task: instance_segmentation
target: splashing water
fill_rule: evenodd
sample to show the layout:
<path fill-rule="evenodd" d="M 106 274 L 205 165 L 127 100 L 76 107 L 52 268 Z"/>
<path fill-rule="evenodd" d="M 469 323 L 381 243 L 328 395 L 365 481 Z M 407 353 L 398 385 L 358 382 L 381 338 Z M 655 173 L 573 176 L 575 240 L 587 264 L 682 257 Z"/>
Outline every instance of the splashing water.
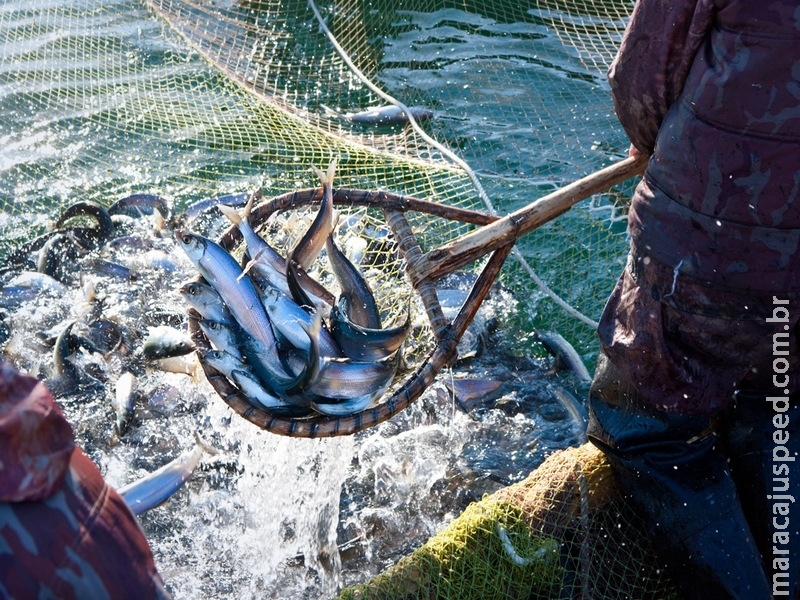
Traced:
<path fill-rule="evenodd" d="M 220 453 L 204 459 L 190 482 L 166 503 L 139 517 L 163 577 L 175 598 L 329 598 L 342 586 L 356 583 L 381 570 L 421 544 L 473 500 L 527 474 L 552 449 L 572 442 L 568 420 L 547 391 L 548 379 L 537 365 L 519 358 L 511 362 L 496 349 L 445 374 L 410 409 L 375 428 L 349 437 L 316 440 L 280 437 L 261 430 L 234 414 L 221 400 L 190 359 L 183 362 L 179 373 L 164 370 L 170 364 L 144 360 L 140 349 L 149 327 L 166 324 L 184 327 L 186 307 L 176 290 L 196 273 L 175 247 L 170 231 L 154 234 L 148 219 L 132 219 L 124 223 L 115 240 L 101 250 L 79 260 L 67 281 L 39 289 L 32 297 L 1 296 L 11 310 L 5 322 L 9 334 L 3 357 L 47 381 L 73 426 L 78 441 L 114 487 L 120 487 L 158 468 L 191 446 L 196 431 Z M 119 327 L 121 341 L 105 356 L 80 349 L 73 358 L 82 374 L 77 386 L 53 373 L 52 340 L 72 321 L 79 332 L 101 319 Z M 133 423 L 120 439 L 114 431 L 111 401 L 116 380 L 125 369 L 135 373 L 138 396 Z M 454 386 L 466 375 L 500 382 L 496 394 L 476 400 L 469 397 L 469 382 Z M 125 278 L 98 269 L 99 255 L 135 274 Z M 457 408 L 457 402 L 472 403 L 470 415 Z M 501 316 L 503 303 L 483 309 Z M 3 292 L 12 287 L 7 273 Z M 461 389 L 459 400 L 449 389 Z"/>

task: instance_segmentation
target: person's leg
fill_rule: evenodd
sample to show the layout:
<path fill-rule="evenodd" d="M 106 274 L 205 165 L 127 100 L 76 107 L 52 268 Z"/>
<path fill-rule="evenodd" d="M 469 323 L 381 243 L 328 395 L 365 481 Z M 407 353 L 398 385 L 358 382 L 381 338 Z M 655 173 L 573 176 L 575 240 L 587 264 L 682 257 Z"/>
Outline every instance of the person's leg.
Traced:
<path fill-rule="evenodd" d="M 763 559 L 765 570 L 772 580 L 774 592 L 786 592 L 785 597 L 800 599 L 800 464 L 800 393 L 787 397 L 756 390 L 740 390 L 735 395 L 734 404 L 729 412 L 725 442 L 731 470 L 744 511 Z"/>
<path fill-rule="evenodd" d="M 661 412 L 648 407 L 641 397 L 606 357 L 601 356 L 590 394 L 589 439 L 604 451 L 618 478 L 627 499 L 644 518 L 647 530 L 675 583 L 687 598 L 700 598 L 756 600 L 770 598 L 770 587 L 761 565 L 761 558 L 738 500 L 735 484 L 708 417 Z"/>
<path fill-rule="evenodd" d="M 687 278 L 673 278 L 673 271 L 650 264 L 636 276 L 627 268 L 609 299 L 598 330 L 603 350 L 590 392 L 589 439 L 605 452 L 631 505 L 641 515 L 663 561 L 687 598 L 770 598 L 770 589 L 758 550 L 741 507 L 722 444 L 717 440 L 717 415 L 729 405 L 736 386 L 748 372 L 755 352 L 766 356 L 771 350 L 771 339 L 763 330 L 763 318 L 737 313 L 738 307 L 757 305 L 710 290 Z M 756 340 L 768 345 L 768 349 L 756 347 Z"/>

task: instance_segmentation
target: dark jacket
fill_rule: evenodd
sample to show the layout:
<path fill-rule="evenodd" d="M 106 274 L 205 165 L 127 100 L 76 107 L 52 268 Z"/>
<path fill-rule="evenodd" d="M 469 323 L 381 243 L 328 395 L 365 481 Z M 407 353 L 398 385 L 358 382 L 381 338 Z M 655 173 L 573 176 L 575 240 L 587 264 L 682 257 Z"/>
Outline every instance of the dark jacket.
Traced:
<path fill-rule="evenodd" d="M 651 162 L 632 202 L 629 219 L 632 249 L 639 270 L 652 260 L 664 266 L 667 273 L 698 279 L 711 287 L 755 294 L 800 292 L 800 7 L 796 0 L 770 0 L 761 3 L 748 0 L 637 1 L 627 33 L 609 75 L 618 116 L 635 147 L 652 154 Z"/>
<path fill-rule="evenodd" d="M 0 361 L 0 598 L 56 598 L 68 600 L 132 598 L 143 599 L 167 597 L 147 542 L 133 514 L 116 491 L 106 484 L 97 468 L 74 443 L 72 430 L 44 384 L 32 377 L 21 374 L 7 363 Z"/>

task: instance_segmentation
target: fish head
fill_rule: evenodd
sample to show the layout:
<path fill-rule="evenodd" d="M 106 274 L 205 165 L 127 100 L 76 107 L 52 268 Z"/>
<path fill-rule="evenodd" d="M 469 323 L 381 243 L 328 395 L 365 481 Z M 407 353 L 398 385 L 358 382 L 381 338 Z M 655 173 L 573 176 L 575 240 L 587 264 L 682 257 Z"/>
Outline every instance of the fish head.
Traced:
<path fill-rule="evenodd" d="M 211 350 L 202 355 L 202 361 L 216 369 L 224 372 L 235 366 L 230 362 L 231 356 L 226 352 L 219 350 Z"/>
<path fill-rule="evenodd" d="M 176 229 L 174 234 L 179 245 L 189 257 L 194 260 L 198 260 L 205 252 L 206 246 L 205 241 L 202 237 L 182 229 Z"/>
<path fill-rule="evenodd" d="M 223 330 L 223 325 L 217 321 L 209 319 L 200 319 L 197 324 L 205 331 L 210 331 L 217 332 Z"/>
<path fill-rule="evenodd" d="M 224 356 L 222 351 L 218 350 L 210 350 L 203 354 L 202 358 L 206 361 L 212 362 L 213 361 L 222 361 Z"/>
<path fill-rule="evenodd" d="M 179 289 L 179 292 L 182 296 L 187 297 L 193 297 L 198 296 L 201 292 L 201 287 L 199 283 L 194 281 L 183 284 Z"/>

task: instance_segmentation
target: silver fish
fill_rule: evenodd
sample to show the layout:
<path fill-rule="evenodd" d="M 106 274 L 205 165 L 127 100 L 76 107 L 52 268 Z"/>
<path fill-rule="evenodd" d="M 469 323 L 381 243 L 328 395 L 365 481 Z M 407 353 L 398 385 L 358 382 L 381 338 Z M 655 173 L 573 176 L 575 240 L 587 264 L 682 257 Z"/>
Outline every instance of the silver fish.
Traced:
<path fill-rule="evenodd" d="M 195 345 L 188 335 L 170 326 L 158 326 L 156 327 L 150 327 L 148 337 L 143 341 L 142 352 L 144 357 L 151 360 L 185 355 L 190 353 L 195 350 Z"/>
<path fill-rule="evenodd" d="M 249 277 L 240 277 L 241 269 L 233 257 L 219 245 L 204 237 L 177 229 L 175 235 L 180 245 L 211 286 L 217 291 L 235 319 L 244 330 L 260 342 L 268 347 L 276 344 L 276 339 L 257 289 Z"/>
<path fill-rule="evenodd" d="M 72 329 L 77 322 L 71 321 L 58 336 L 56 339 L 53 351 L 54 371 L 57 376 L 61 377 L 65 377 L 71 381 L 76 383 L 80 380 L 80 375 L 77 367 L 69 358 L 78 348 L 75 338 L 72 333 Z"/>
<path fill-rule="evenodd" d="M 321 358 L 321 365 L 317 374 L 306 388 L 308 392 L 327 398 L 336 399 L 350 399 L 367 395 L 374 393 L 378 390 L 385 390 L 391 383 L 396 373 L 399 360 L 397 355 L 383 361 L 367 362 L 358 362 L 347 359 L 339 359 Z"/>
<path fill-rule="evenodd" d="M 250 259 L 243 269 L 242 274 L 251 274 L 257 281 L 262 280 L 264 284 L 276 287 L 286 293 L 290 293 L 285 274 L 286 270 L 285 258 L 278 253 L 273 247 L 257 234 L 250 224 L 249 219 L 253 203 L 256 194 L 252 194 L 241 216 L 233 207 L 220 206 L 220 211 L 239 229 L 245 242 Z"/>
<path fill-rule="evenodd" d="M 303 362 L 297 370 L 292 372 L 284 366 L 284 362 L 281 357 L 278 344 L 268 345 L 263 344 L 245 331 L 241 330 L 239 341 L 243 356 L 247 357 L 247 363 L 258 378 L 272 390 L 280 394 L 290 393 L 298 390 L 306 383 L 308 371 L 307 363 Z"/>
<path fill-rule="evenodd" d="M 134 280 L 137 276 L 130 268 L 98 257 L 90 257 L 82 263 L 94 274 L 105 277 L 127 280 Z"/>
<path fill-rule="evenodd" d="M 107 210 L 99 204 L 89 201 L 80 201 L 68 207 L 61 215 L 54 226 L 59 228 L 72 219 L 87 217 L 96 220 L 96 226 L 87 228 L 81 227 L 71 227 L 67 229 L 74 236 L 77 242 L 85 248 L 93 249 L 112 236 L 114 229 L 114 224 Z"/>
<path fill-rule="evenodd" d="M 203 317 L 230 326 L 235 324 L 233 317 L 217 291 L 212 287 L 204 282 L 194 281 L 182 285 L 179 291 L 186 301 Z"/>
<path fill-rule="evenodd" d="M 345 356 L 355 361 L 371 362 L 387 358 L 401 347 L 406 338 L 411 326 L 410 312 L 405 324 L 396 327 L 381 329 L 373 329 L 359 326 L 352 322 L 341 308 L 334 308 L 331 313 L 330 324 L 332 336 L 341 349 Z"/>
<path fill-rule="evenodd" d="M 285 274 L 285 259 L 281 271 L 277 270 L 271 263 L 266 250 L 260 250 L 244 265 L 242 275 L 250 275 L 259 286 L 259 287 L 272 286 L 276 287 L 287 293 L 289 289 Z"/>
<path fill-rule="evenodd" d="M 345 113 L 345 118 L 351 122 L 368 125 L 403 125 L 409 122 L 408 116 L 404 110 L 395 105 L 389 105 L 385 106 L 372 107 L 356 113 Z M 411 106 L 413 107 L 407 107 L 416 122 L 421 122 L 427 120 L 433 117 L 433 111 L 424 107 Z"/>
<path fill-rule="evenodd" d="M 155 211 L 159 212 L 165 220 L 170 218 L 170 210 L 166 200 L 156 195 L 150 194 L 134 194 L 115 201 L 108 209 L 108 214 L 112 216 L 121 215 L 126 215 L 136 217 L 145 214 L 151 214 Z"/>
<path fill-rule="evenodd" d="M 550 387 L 554 395 L 563 406 L 570 418 L 573 431 L 580 445 L 587 441 L 586 431 L 588 420 L 588 414 L 586 408 L 571 394 L 565 390 L 554 387 Z"/>
<path fill-rule="evenodd" d="M 118 323 L 108 319 L 102 318 L 91 321 L 87 328 L 86 337 L 91 344 L 96 348 L 96 351 L 105 356 L 119 348 L 122 342 L 122 331 Z"/>
<path fill-rule="evenodd" d="M 66 294 L 68 288 L 56 279 L 46 274 L 34 271 L 23 271 L 10 280 L 0 288 L 0 306 L 11 310 L 15 310 L 24 303 L 33 300 L 40 295 L 59 296 Z"/>
<path fill-rule="evenodd" d="M 70 232 L 61 232 L 49 238 L 40 251 L 37 263 L 37 271 L 50 276 L 64 283 L 69 283 L 75 274 L 75 264 L 79 257 L 86 252 L 75 240 Z"/>
<path fill-rule="evenodd" d="M 320 314 L 324 317 L 329 316 L 332 307 L 335 303 L 333 296 L 326 290 L 327 296 L 323 299 L 311 292 L 312 284 L 315 280 L 309 276 L 303 268 L 294 260 L 291 250 L 287 256 L 286 266 L 287 270 L 286 281 L 290 290 L 290 295 L 299 306 L 308 308 Z"/>
<path fill-rule="evenodd" d="M 188 354 L 188 355 L 169 357 L 154 360 L 152 365 L 160 370 L 168 372 L 188 375 L 193 379 L 195 383 L 199 382 L 200 364 L 196 354 Z"/>
<path fill-rule="evenodd" d="M 271 273 L 281 276 L 285 276 L 285 259 L 267 242 L 256 232 L 250 224 L 249 219 L 256 194 L 251 194 L 241 216 L 233 207 L 220 205 L 219 209 L 240 231 L 247 247 L 248 253 L 253 260 L 258 256 L 258 261 L 269 268 Z"/>
<path fill-rule="evenodd" d="M 239 349 L 237 339 L 237 334 L 232 327 L 221 322 L 208 319 L 199 319 L 198 325 L 216 349 L 227 352 L 242 361 L 243 357 Z"/>
<path fill-rule="evenodd" d="M 378 398 L 382 395 L 385 389 L 375 393 L 366 395 L 347 400 L 331 401 L 325 401 L 321 399 L 312 402 L 311 407 L 318 412 L 330 416 L 347 416 L 363 410 L 369 407 Z"/>
<path fill-rule="evenodd" d="M 313 167 L 323 186 L 323 197 L 320 202 L 320 206 L 316 216 L 309 228 L 291 251 L 292 257 L 304 270 L 308 270 L 325 244 L 327 238 L 333 230 L 335 212 L 333 202 L 333 182 L 336 166 L 335 158 L 330 164 L 325 174 Z"/>
<path fill-rule="evenodd" d="M 127 371 L 120 375 L 117 381 L 114 395 L 111 402 L 115 413 L 115 421 L 114 425 L 115 431 L 118 437 L 122 437 L 127 430 L 134 413 L 134 408 L 136 397 L 135 384 L 136 386 L 136 377 L 131 373 Z"/>
<path fill-rule="evenodd" d="M 583 383 L 591 383 L 592 377 L 576 350 L 568 341 L 555 331 L 540 331 L 536 330 L 535 335 L 536 339 L 544 346 L 547 351 L 555 357 L 555 364 L 556 368 L 565 368 L 573 372 L 579 379 Z"/>
<path fill-rule="evenodd" d="M 250 400 L 254 402 L 258 405 L 267 409 L 280 412 L 295 412 L 299 408 L 305 407 L 291 403 L 268 390 L 261 383 L 253 374 L 247 371 L 237 370 L 233 370 L 231 376 L 234 382 Z M 304 414 L 308 411 L 303 411 L 297 414 Z"/>
<path fill-rule="evenodd" d="M 204 213 L 216 207 L 224 206 L 241 206 L 245 204 L 250 194 L 246 193 L 239 193 L 237 194 L 231 194 L 203 199 L 186 208 L 182 215 L 186 222 L 191 221 L 196 219 Z"/>
<path fill-rule="evenodd" d="M 192 450 L 186 452 L 174 460 L 146 476 L 119 489 L 118 492 L 129 506 L 134 514 L 139 515 L 163 503 L 175 493 L 190 477 L 199 463 L 204 452 L 214 453 L 196 435 L 196 445 Z"/>
<path fill-rule="evenodd" d="M 308 351 L 311 341 L 306 331 L 313 326 L 314 316 L 302 308 L 292 299 L 275 287 L 264 290 L 262 300 L 274 329 L 290 344 L 296 348 Z M 320 328 L 318 341 L 320 354 L 324 356 L 341 357 L 341 350 L 329 331 L 324 328 Z"/>
<path fill-rule="evenodd" d="M 243 362 L 241 359 L 226 351 L 220 350 L 212 350 L 205 353 L 200 359 L 202 363 L 206 363 L 224 375 L 232 381 L 233 380 L 232 373 L 235 370 L 246 371 L 255 375 L 249 365 Z"/>
<path fill-rule="evenodd" d="M 276 287 L 284 293 L 294 298 L 297 302 L 315 308 L 326 316 L 330 313 L 330 308 L 335 302 L 334 296 L 321 284 L 309 275 L 298 265 L 294 262 L 294 277 L 297 286 L 301 286 L 302 292 L 299 296 L 294 292 L 288 275 L 283 272 L 278 272 L 270 265 L 263 266 L 260 252 L 244 266 L 243 274 L 249 274 L 258 287 L 264 290 L 270 287 Z M 288 271 L 288 260 L 284 260 L 283 270 Z M 304 299 L 300 302 L 298 298 Z"/>
<path fill-rule="evenodd" d="M 337 246 L 331 234 L 326 241 L 326 248 L 328 259 L 341 289 L 339 304 L 345 303 L 345 313 L 351 322 L 364 328 L 381 329 L 380 313 L 373 294 L 368 284 L 360 272 Z"/>

